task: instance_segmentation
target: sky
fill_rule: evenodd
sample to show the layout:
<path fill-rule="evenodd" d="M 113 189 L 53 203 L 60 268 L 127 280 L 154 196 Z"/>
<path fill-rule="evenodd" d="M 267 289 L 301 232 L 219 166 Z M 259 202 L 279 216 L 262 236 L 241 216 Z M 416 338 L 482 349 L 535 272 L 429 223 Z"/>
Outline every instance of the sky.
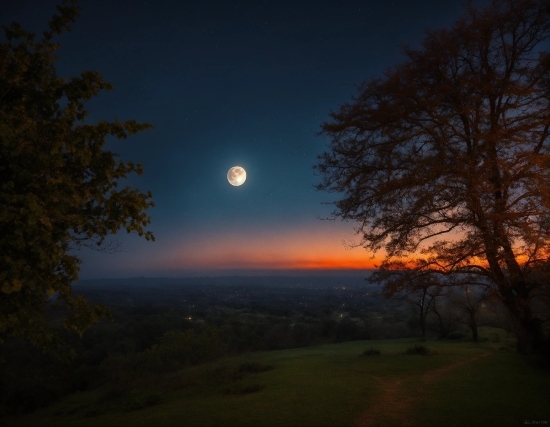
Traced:
<path fill-rule="evenodd" d="M 81 279 L 142 276 L 165 277 L 298 271 L 361 270 L 375 267 L 382 254 L 371 254 L 361 247 L 350 249 L 343 242 L 359 242 L 353 223 L 327 220 L 339 195 L 319 192 L 314 187 L 320 180 L 313 169 L 317 156 L 327 149 L 327 138 L 317 135 L 323 122 L 356 92 L 356 84 L 381 75 L 384 70 L 403 60 L 400 45 L 419 46 L 427 29 L 447 28 L 460 17 L 462 0 L 306 1 L 299 0 L 191 1 L 80 0 L 81 14 L 70 32 L 59 36 L 57 71 L 60 77 L 76 76 L 85 70 L 98 70 L 115 88 L 88 102 L 89 121 L 134 119 L 154 124 L 156 129 L 122 140 L 108 140 L 106 148 L 119 154 L 122 160 L 144 163 L 145 174 L 130 177 L 128 184 L 143 191 L 152 190 L 155 207 L 149 210 L 155 243 L 122 231 L 115 236 L 121 250 L 107 253 L 83 249 L 76 254 L 82 259 Z M 18 22 L 27 30 L 41 34 L 59 2 L 50 0 L 20 0 L 1 4 L 0 23 Z M 248 175 L 245 184 L 236 187 L 229 184 L 226 175 L 231 166 L 242 166 Z"/>

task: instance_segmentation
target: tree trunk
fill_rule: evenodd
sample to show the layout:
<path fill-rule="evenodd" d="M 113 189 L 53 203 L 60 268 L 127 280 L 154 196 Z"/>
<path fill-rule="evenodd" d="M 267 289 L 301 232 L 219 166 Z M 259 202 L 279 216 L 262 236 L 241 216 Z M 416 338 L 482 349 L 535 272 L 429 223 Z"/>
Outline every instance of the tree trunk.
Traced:
<path fill-rule="evenodd" d="M 439 333 L 439 337 L 438 338 L 442 339 L 446 337 L 448 335 L 448 331 L 443 319 L 443 318 L 439 312 L 436 308 L 434 303 L 432 307 L 432 311 L 436 316 L 438 324 Z"/>
<path fill-rule="evenodd" d="M 510 312 L 518 342 L 517 343 L 518 351 L 522 353 L 532 353 L 538 350 L 541 346 L 544 340 L 541 321 L 533 316 L 531 309 L 529 305 L 529 300 L 514 295 L 512 298 L 507 298 L 504 302 Z"/>
<path fill-rule="evenodd" d="M 421 306 L 420 317 L 421 335 L 422 338 L 425 338 L 426 329 L 425 320 L 425 316 Z"/>
<path fill-rule="evenodd" d="M 470 327 L 472 331 L 473 341 L 476 342 L 478 341 L 478 328 L 475 316 L 475 312 L 472 310 L 470 313 Z"/>

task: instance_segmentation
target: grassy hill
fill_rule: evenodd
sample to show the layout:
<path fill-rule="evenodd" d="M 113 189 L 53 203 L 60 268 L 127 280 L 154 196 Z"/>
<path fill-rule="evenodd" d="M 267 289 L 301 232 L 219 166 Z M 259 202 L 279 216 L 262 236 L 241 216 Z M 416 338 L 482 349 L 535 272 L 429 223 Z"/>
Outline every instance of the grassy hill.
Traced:
<path fill-rule="evenodd" d="M 25 416 L 3 420 L 4 425 L 15 426 L 313 426 L 384 426 L 403 425 L 442 426 L 518 426 L 526 423 L 550 423 L 550 373 L 535 368 L 515 353 L 510 342 L 497 338 L 498 331 L 487 328 L 481 332 L 490 339 L 478 344 L 467 341 L 419 341 L 415 339 L 360 341 L 289 350 L 253 353 L 187 369 L 167 377 L 146 380 L 141 390 L 125 396 L 103 390 L 75 394 L 41 411 Z M 415 346 L 427 347 L 429 355 L 405 353 Z M 362 355 L 373 346 L 380 354 Z"/>

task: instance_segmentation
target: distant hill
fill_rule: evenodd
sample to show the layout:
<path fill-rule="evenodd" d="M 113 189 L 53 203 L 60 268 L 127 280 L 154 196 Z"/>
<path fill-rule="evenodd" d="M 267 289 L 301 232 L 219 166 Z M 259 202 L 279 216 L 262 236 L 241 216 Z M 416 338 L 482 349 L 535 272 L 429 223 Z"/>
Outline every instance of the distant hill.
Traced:
<path fill-rule="evenodd" d="M 107 287 L 114 288 L 140 287 L 144 288 L 212 285 L 221 286 L 225 285 L 234 286 L 261 286 L 274 287 L 333 288 L 341 286 L 360 287 L 366 287 L 371 286 L 365 279 L 371 271 L 365 271 L 360 273 L 339 275 L 333 274 L 326 275 L 319 273 L 308 275 L 280 275 L 250 276 L 244 275 L 185 277 L 177 278 L 155 277 L 111 278 L 86 280 L 82 280 L 73 284 L 75 290 L 92 287 L 97 288 Z"/>

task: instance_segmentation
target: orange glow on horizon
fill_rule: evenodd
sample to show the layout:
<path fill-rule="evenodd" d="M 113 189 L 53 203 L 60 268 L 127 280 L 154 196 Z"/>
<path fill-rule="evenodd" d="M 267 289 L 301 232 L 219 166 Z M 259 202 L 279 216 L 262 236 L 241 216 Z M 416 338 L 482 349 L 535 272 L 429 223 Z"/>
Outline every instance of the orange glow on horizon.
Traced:
<path fill-rule="evenodd" d="M 192 240 L 192 244 L 175 243 L 170 255 L 161 259 L 151 260 L 154 265 L 169 270 L 225 270 L 230 269 L 265 270 L 359 270 L 376 268 L 381 262 L 381 258 L 373 258 L 372 254 L 360 247 L 348 250 L 343 246 L 343 240 L 354 237 L 348 229 L 344 230 L 340 227 L 331 227 L 334 223 L 323 223 L 319 228 L 312 230 L 280 230 L 274 231 L 262 230 L 254 232 L 247 231 L 213 235 L 197 234 Z"/>

